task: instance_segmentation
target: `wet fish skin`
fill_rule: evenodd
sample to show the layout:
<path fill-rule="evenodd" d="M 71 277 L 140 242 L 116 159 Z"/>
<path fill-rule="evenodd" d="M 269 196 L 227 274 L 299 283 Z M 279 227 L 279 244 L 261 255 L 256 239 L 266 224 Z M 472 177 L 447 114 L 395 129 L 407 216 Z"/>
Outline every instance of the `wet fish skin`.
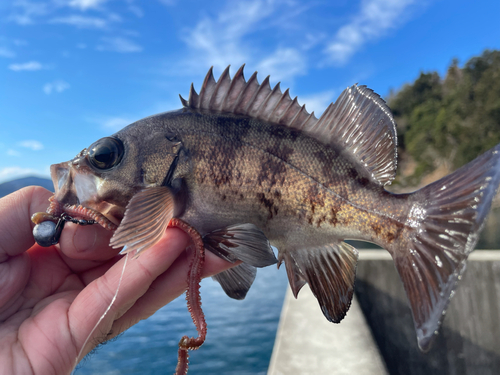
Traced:
<path fill-rule="evenodd" d="M 253 223 L 263 230 L 272 243 L 276 243 L 292 251 L 294 247 L 316 246 L 347 237 L 382 242 L 384 236 L 389 239 L 397 234 L 393 230 L 394 223 L 406 219 L 411 204 L 405 204 L 406 197 L 394 196 L 359 173 L 353 164 L 340 156 L 338 152 L 295 130 L 282 127 L 275 131 L 276 125 L 229 114 L 204 114 L 201 118 L 187 109 L 182 113 L 167 113 L 156 118 L 160 124 L 165 124 L 175 130 L 185 149 L 185 161 L 180 163 L 174 179 L 184 179 L 189 197 L 180 217 L 194 226 L 203 234 L 244 220 Z M 161 134 L 165 130 L 149 128 L 145 132 Z M 126 129 L 123 133 L 119 132 L 115 136 L 126 138 Z"/>
<path fill-rule="evenodd" d="M 414 193 L 397 195 L 386 191 L 383 187 L 395 177 L 397 140 L 392 115 L 382 99 L 367 88 L 355 86 L 349 87 L 319 120 L 310 115 L 277 86 L 271 90 L 266 80 L 259 86 L 254 75 L 246 82 L 241 68 L 231 80 L 226 69 L 217 83 L 209 71 L 199 95 L 191 89 L 189 101 L 182 99 L 183 109 L 149 117 L 130 125 L 112 136 L 124 144 L 120 162 L 105 170 L 97 170 L 89 160 L 89 150 L 83 150 L 74 160 L 51 167 L 58 202 L 73 204 L 77 202 L 104 214 L 120 225 L 112 240 L 114 246 L 128 246 L 127 251 L 144 251 L 161 234 L 172 216 L 188 223 L 202 235 L 207 249 L 228 260 L 242 259 L 246 265 L 219 275 L 219 280 L 228 294 L 238 298 L 245 295 L 255 275 L 251 268 L 276 263 L 266 239 L 279 249 L 278 262 L 285 263 L 291 287 L 296 297 L 304 283 L 309 283 L 327 319 L 338 323 L 344 316 L 352 298 L 357 251 L 342 240 L 355 239 L 373 242 L 388 250 L 392 255 L 410 301 L 420 347 L 427 350 L 442 319 L 450 296 L 465 267 L 465 260 L 474 247 L 484 219 L 500 182 L 498 146 L 447 177 Z"/>

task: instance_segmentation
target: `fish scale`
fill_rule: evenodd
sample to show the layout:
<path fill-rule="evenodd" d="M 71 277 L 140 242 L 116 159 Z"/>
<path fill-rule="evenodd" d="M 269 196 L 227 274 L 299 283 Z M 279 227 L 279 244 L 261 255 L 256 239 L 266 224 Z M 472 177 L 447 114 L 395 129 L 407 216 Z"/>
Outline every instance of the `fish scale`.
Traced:
<path fill-rule="evenodd" d="M 285 128 L 273 133 L 268 130 L 269 124 L 253 120 L 252 129 L 261 128 L 233 142 L 224 136 L 224 129 L 230 126 L 237 128 L 239 122 L 232 117 L 225 119 L 223 115 L 218 115 L 219 129 L 214 129 L 216 121 L 209 121 L 210 129 L 205 130 L 204 123 L 197 124 L 196 128 L 203 131 L 204 136 L 184 137 L 187 149 L 197 149 L 192 154 L 194 166 L 193 175 L 198 178 L 191 184 L 205 186 L 204 195 L 210 194 L 210 201 L 218 201 L 213 205 L 230 204 L 234 215 L 226 219 L 230 222 L 245 220 L 246 213 L 237 218 L 241 205 L 246 206 L 252 200 L 252 207 L 259 207 L 260 216 L 258 226 L 270 228 L 268 238 L 274 238 L 278 232 L 285 238 L 290 228 L 303 228 L 309 225 L 327 227 L 342 227 L 343 232 L 358 231 L 352 237 L 359 237 L 362 232 L 363 239 L 372 240 L 391 236 L 386 229 L 393 225 L 384 225 L 383 221 L 397 221 L 394 217 L 404 218 L 410 206 L 399 203 L 405 199 L 398 197 L 398 204 L 393 204 L 392 196 L 376 185 L 367 190 L 368 180 L 359 175 L 353 165 L 339 157 L 338 153 L 293 130 Z M 220 227 L 228 226 L 226 222 L 211 221 L 212 228 L 200 223 L 208 231 Z M 278 216 L 284 216 L 286 222 L 282 227 L 268 223 Z M 311 244 L 315 240 L 307 238 L 300 243 Z M 331 241 L 333 232 L 330 230 L 328 234 Z M 193 148 L 195 142 L 202 145 Z M 365 211 L 374 211 L 371 215 Z"/>

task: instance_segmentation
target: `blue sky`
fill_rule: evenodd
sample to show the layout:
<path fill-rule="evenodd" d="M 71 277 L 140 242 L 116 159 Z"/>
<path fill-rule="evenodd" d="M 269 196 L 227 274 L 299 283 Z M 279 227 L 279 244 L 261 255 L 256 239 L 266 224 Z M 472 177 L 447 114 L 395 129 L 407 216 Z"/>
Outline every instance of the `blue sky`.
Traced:
<path fill-rule="evenodd" d="M 347 87 L 357 82 L 367 85 L 383 96 L 416 78 L 420 71 L 437 70 L 442 75 L 455 56 L 462 63 L 486 49 L 500 49 L 500 29 L 498 25 L 500 1 L 471 0 L 327 0 L 323 1 L 267 0 L 232 1 L 146 0 L 2 0 L 0 4 L 0 182 L 31 174 L 48 176 L 50 164 L 68 160 L 97 139 L 115 132 L 127 124 L 146 116 L 180 107 L 178 93 L 186 97 L 192 81 L 198 90 L 208 69 L 213 64 L 216 78 L 228 64 L 232 75 L 243 62 L 247 78 L 257 69 L 259 81 L 270 74 L 272 85 L 280 81 L 282 89 L 290 87 L 292 96 L 298 95 L 300 103 L 319 114 Z"/>

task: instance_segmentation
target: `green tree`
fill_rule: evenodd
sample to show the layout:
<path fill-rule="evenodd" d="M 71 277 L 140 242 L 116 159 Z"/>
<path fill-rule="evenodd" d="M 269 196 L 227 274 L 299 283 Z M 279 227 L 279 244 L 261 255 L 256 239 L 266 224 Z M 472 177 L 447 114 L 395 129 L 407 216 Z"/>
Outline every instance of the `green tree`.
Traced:
<path fill-rule="evenodd" d="M 397 93 L 392 93 L 387 102 L 393 111 L 398 127 L 400 146 L 403 152 L 408 154 L 418 164 L 413 174 L 407 178 L 413 183 L 417 183 L 423 175 L 430 172 L 442 162 L 446 162 L 456 168 L 466 163 L 500 142 L 500 51 L 485 50 L 481 56 L 473 57 L 460 68 L 458 60 L 453 59 L 443 80 L 437 72 L 423 73 L 411 84 L 404 85 Z"/>

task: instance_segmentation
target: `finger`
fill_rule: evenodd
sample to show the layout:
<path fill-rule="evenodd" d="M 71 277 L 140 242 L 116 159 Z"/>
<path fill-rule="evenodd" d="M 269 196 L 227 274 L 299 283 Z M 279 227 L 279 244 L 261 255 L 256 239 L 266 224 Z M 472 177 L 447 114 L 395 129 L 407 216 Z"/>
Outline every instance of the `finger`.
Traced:
<path fill-rule="evenodd" d="M 0 320 L 4 319 L 17 309 L 22 302 L 21 293 L 27 283 L 30 276 L 30 258 L 26 252 L 34 243 L 32 232 L 33 227 L 30 218 L 33 213 L 45 210 L 49 205 L 48 199 L 52 193 L 40 187 L 27 187 L 0 199 L 0 286 Z"/>
<path fill-rule="evenodd" d="M 85 226 L 74 224 L 70 222 L 65 224 L 59 242 L 60 248 L 62 253 L 69 258 L 73 259 L 102 260 L 106 260 L 110 259 L 118 254 L 120 250 L 111 248 L 109 242 L 114 232 L 106 230 L 98 224 Z"/>
<path fill-rule="evenodd" d="M 0 263 L 0 323 L 11 316 L 13 312 L 17 311 L 22 301 L 21 293 L 28 281 L 30 274 L 30 268 L 29 255 L 23 254 L 20 256 L 12 257 L 7 261 Z"/>
<path fill-rule="evenodd" d="M 58 246 L 60 256 L 64 262 L 73 273 L 80 273 L 105 264 L 100 275 L 104 274 L 114 263 L 120 259 L 115 257 L 121 249 L 114 249 L 109 246 L 110 239 L 113 233 L 104 229 L 100 225 L 81 226 L 70 222 L 65 224 Z M 106 262 L 115 259 L 111 262 Z"/>
<path fill-rule="evenodd" d="M 129 256 L 118 293 L 112 306 L 93 336 L 109 331 L 116 316 L 119 312 L 130 307 L 146 292 L 157 277 L 166 271 L 184 250 L 189 240 L 188 236 L 179 229 L 167 229 L 160 242 L 143 253 L 136 260 Z M 110 268 L 108 272 L 91 283 L 80 293 L 71 306 L 69 311 L 70 327 L 75 342 L 79 348 L 83 346 L 88 336 L 103 313 L 107 309 L 115 294 L 119 283 L 125 257 Z M 85 347 L 83 354 L 88 353 L 96 343 L 93 338 Z M 81 275 L 84 279 L 92 276 L 90 272 Z"/>
<path fill-rule="evenodd" d="M 141 320 L 145 319 L 152 315 L 159 309 L 172 301 L 183 293 L 187 287 L 187 278 L 189 266 L 191 262 L 191 255 L 184 251 L 176 260 L 169 269 L 155 280 L 151 285 L 149 289 L 124 315 L 114 322 L 112 331 L 114 336 L 124 331 Z M 239 262 L 233 264 L 226 261 L 209 252 L 205 252 L 205 262 L 201 277 L 209 277 L 241 263 Z"/>
<path fill-rule="evenodd" d="M 22 253 L 28 249 L 35 243 L 32 232 L 34 225 L 30 219 L 33 213 L 45 211 L 49 204 L 48 199 L 52 193 L 41 187 L 30 186 L 17 191 L 1 199 L 0 200 L 0 262 L 5 261 L 9 256 L 13 256 Z"/>

